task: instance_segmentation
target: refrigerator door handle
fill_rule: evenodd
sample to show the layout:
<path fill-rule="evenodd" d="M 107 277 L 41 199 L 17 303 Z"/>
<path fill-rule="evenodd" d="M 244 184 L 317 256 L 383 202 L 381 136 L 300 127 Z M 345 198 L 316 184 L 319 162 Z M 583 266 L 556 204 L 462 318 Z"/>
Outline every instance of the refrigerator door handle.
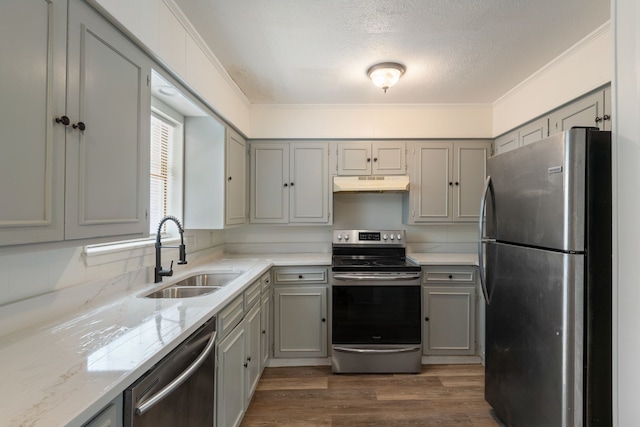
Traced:
<path fill-rule="evenodd" d="M 489 175 L 486 180 L 481 202 L 479 214 L 479 221 L 478 230 L 479 234 L 478 247 L 478 255 L 479 275 L 482 289 L 485 300 L 488 306 L 490 303 L 490 299 L 487 288 L 484 254 L 484 244 L 487 243 L 495 242 L 496 240 L 492 238 L 488 238 L 484 236 L 484 221 L 487 199 L 489 192 L 493 193 L 493 188 L 491 178 Z"/>

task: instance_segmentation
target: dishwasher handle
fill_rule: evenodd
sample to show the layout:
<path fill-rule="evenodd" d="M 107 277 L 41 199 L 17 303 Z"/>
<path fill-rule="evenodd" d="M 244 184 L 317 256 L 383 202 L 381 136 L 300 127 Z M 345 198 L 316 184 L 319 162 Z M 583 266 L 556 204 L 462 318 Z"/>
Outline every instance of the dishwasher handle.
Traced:
<path fill-rule="evenodd" d="M 192 364 L 166 386 L 147 400 L 142 404 L 136 407 L 135 411 L 136 415 L 140 416 L 149 410 L 181 385 L 203 364 L 214 348 L 217 332 L 213 332 L 201 354 L 198 357 Z"/>

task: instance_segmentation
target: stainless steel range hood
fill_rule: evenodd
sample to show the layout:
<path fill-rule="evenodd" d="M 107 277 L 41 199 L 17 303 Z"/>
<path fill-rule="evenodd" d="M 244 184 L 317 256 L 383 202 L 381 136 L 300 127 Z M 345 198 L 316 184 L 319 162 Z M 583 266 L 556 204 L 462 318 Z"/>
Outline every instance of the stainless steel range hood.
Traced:
<path fill-rule="evenodd" d="M 409 177 L 405 175 L 399 176 L 335 176 L 333 183 L 333 192 L 403 192 L 409 190 Z"/>

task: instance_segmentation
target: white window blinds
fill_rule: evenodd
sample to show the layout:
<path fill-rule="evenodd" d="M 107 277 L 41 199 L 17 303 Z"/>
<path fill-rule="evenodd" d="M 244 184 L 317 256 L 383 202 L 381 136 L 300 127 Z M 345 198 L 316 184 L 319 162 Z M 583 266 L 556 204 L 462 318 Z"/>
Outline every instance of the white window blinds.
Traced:
<path fill-rule="evenodd" d="M 170 189 L 169 174 L 170 169 L 169 158 L 169 154 L 172 148 L 171 145 L 175 137 L 175 126 L 171 123 L 156 114 L 151 114 L 151 121 L 150 164 L 150 234 L 155 234 L 157 230 L 156 228 L 159 222 L 167 213 L 168 198 Z"/>

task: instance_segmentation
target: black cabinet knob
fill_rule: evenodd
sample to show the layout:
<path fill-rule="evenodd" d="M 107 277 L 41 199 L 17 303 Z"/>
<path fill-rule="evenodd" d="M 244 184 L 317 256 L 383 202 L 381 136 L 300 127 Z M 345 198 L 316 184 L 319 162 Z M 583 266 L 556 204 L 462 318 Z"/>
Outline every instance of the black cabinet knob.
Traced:
<path fill-rule="evenodd" d="M 425 321 L 429 321 L 429 317 L 425 317 Z"/>
<path fill-rule="evenodd" d="M 248 367 L 248 363 L 244 363 L 244 367 L 247 368 Z"/>
<path fill-rule="evenodd" d="M 78 129 L 82 131 L 84 131 L 86 129 L 86 125 L 82 122 L 78 122 L 77 124 L 73 124 L 72 126 L 74 129 Z"/>
<path fill-rule="evenodd" d="M 228 178 L 228 181 L 231 181 L 232 179 L 232 178 L 230 175 Z"/>
<path fill-rule="evenodd" d="M 266 331 L 264 330 L 263 329 L 262 334 L 266 334 Z"/>
<path fill-rule="evenodd" d="M 70 119 L 66 116 L 64 115 L 58 118 L 55 118 L 55 122 L 62 125 L 67 126 L 70 124 Z"/>
<path fill-rule="evenodd" d="M 294 185 L 293 181 L 292 183 L 291 181 L 290 186 L 293 187 Z"/>
<path fill-rule="evenodd" d="M 321 320 L 322 322 L 326 322 L 326 318 L 322 318 Z"/>
<path fill-rule="evenodd" d="M 451 182 L 449 182 L 449 185 L 451 186 L 454 184 Z"/>
<path fill-rule="evenodd" d="M 451 275 L 449 275 L 448 278 L 451 279 L 454 277 Z"/>
<path fill-rule="evenodd" d="M 458 186 L 459 186 L 459 182 L 455 182 L 455 185 Z"/>
<path fill-rule="evenodd" d="M 303 275 L 299 275 L 298 277 L 299 279 L 303 279 Z"/>
<path fill-rule="evenodd" d="M 378 161 L 378 158 L 375 158 L 373 159 L 375 163 L 376 162 Z"/>
<path fill-rule="evenodd" d="M 369 158 L 367 158 L 367 162 L 371 162 L 371 159 Z"/>
<path fill-rule="evenodd" d="M 288 187 L 288 183 L 284 183 L 284 187 Z"/>

